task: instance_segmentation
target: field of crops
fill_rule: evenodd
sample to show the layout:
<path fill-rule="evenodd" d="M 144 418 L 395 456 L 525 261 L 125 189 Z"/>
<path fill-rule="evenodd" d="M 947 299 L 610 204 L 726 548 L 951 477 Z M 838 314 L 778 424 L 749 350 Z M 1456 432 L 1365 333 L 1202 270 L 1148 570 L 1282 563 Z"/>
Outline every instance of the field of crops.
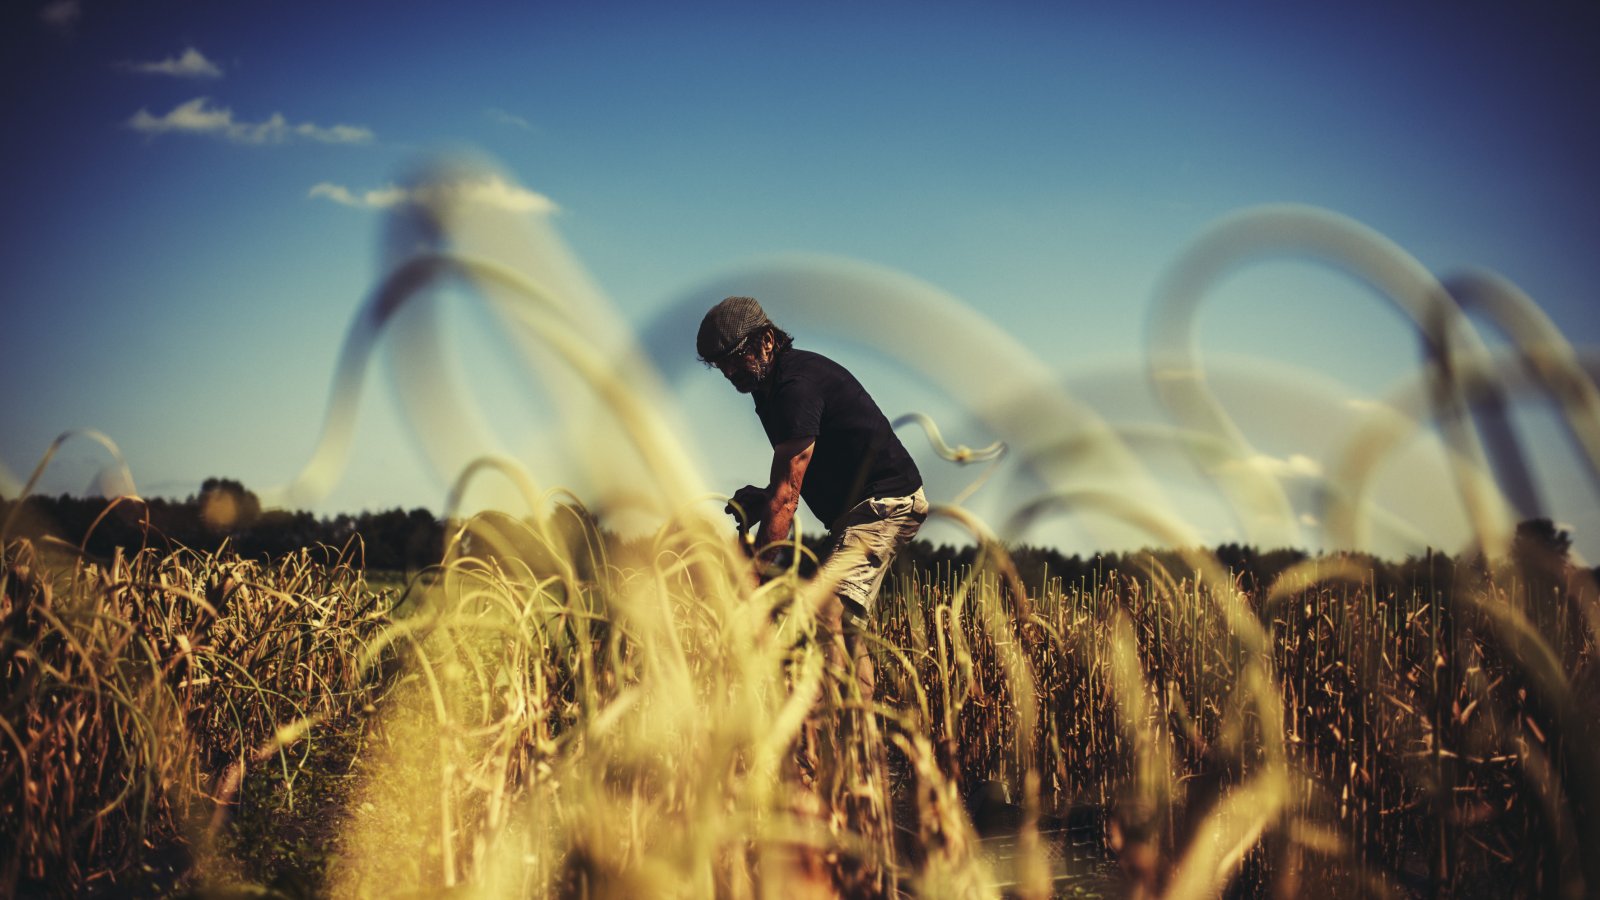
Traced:
<path fill-rule="evenodd" d="M 388 236 L 404 252 L 351 322 L 314 452 L 292 481 L 259 501 L 234 483 L 232 500 L 199 497 L 197 516 L 140 497 L 111 438 L 68 431 L 50 447 L 0 525 L 0 895 L 474 897 L 1594 896 L 1600 890 L 1600 603 L 1592 570 L 1570 565 L 1569 542 L 1548 518 L 1513 532 L 1512 515 L 1544 516 L 1532 485 L 1537 455 L 1513 438 L 1506 405 L 1526 394 L 1547 399 L 1578 447 L 1585 476 L 1600 472 L 1600 389 L 1532 300 L 1502 279 L 1452 280 L 1450 291 L 1385 238 L 1343 217 L 1304 207 L 1269 207 L 1228 217 L 1191 246 L 1156 293 L 1145 375 L 1172 421 L 1112 427 L 1019 344 L 928 287 L 874 269 L 765 269 L 752 283 L 806 300 L 789 307 L 820 330 L 876 346 L 979 419 L 997 442 L 982 449 L 948 445 L 918 412 L 895 421 L 922 425 L 936 457 L 988 466 L 933 514 L 967 532 L 979 548 L 962 565 L 915 565 L 908 550 L 877 601 L 872 645 L 878 691 L 863 698 L 810 611 L 829 588 L 791 569 L 760 583 L 724 524 L 707 516 L 703 471 L 668 413 L 673 392 L 587 289 L 558 277 L 568 256 L 546 229 L 506 263 L 497 219 L 477 220 L 434 190 L 393 212 Z M 1193 324 L 1200 296 L 1234 264 L 1301 250 L 1364 279 L 1403 311 L 1423 349 L 1389 403 L 1340 402 L 1363 416 L 1326 468 L 1307 456 L 1282 461 L 1257 451 L 1203 378 Z M 575 465 L 607 512 L 645 514 L 648 536 L 619 542 L 562 489 L 542 490 L 545 468 L 468 439 L 471 399 L 452 396 L 435 292 L 467 285 L 528 363 L 563 378 L 542 383 L 564 416 Z M 1367 556 L 1280 557 L 1281 566 L 1240 565 L 1238 555 L 1176 548 L 1056 576 L 1018 563 L 996 538 L 1058 511 L 1107 519 L 1147 536 L 1154 547 L 1189 547 L 1200 539 L 1153 485 L 1149 455 L 1182 452 L 1251 542 L 1295 545 L 1314 521 L 1323 546 L 1377 547 L 1373 532 L 1471 551 L 1389 562 Z M 295 505 L 322 501 L 349 461 L 355 411 L 373 348 L 399 346 L 406 374 L 396 380 L 419 446 L 450 489 L 441 524 L 425 509 L 389 523 L 402 538 L 374 544 L 372 558 L 420 568 L 397 580 L 370 571 L 360 539 L 299 537 L 317 522 Z M 25 529 L 32 492 L 62 442 L 85 436 L 105 448 L 127 486 L 76 538 Z M 1379 502 L 1378 474 L 1420 433 L 1468 539 L 1440 539 Z M 1004 502 L 997 532 L 962 506 L 1008 451 L 1037 487 Z M 490 512 L 461 520 L 467 488 L 489 474 L 525 520 Z M 257 514 L 294 538 L 238 552 L 185 534 L 240 538 Z M 1484 316 L 1516 351 L 1492 356 L 1462 309 Z M 1314 497 L 1292 501 L 1282 467 L 1297 460 Z"/>
<path fill-rule="evenodd" d="M 807 615 L 808 585 L 793 572 L 755 587 L 731 542 L 694 527 L 671 529 L 625 553 L 580 530 L 485 516 L 458 533 L 443 565 L 384 588 L 366 581 L 359 546 L 308 549 L 271 563 L 162 547 L 89 560 L 55 544 L 14 541 L 5 546 L 0 623 L 0 895 L 113 895 L 250 890 L 254 896 L 675 896 L 1117 896 L 1589 895 L 1600 882 L 1599 614 L 1592 574 L 1527 549 L 1507 561 L 1423 559 L 1381 570 L 1359 559 L 1312 558 L 1257 584 L 1202 553 L 1143 554 L 1069 583 L 1023 584 L 998 546 L 967 568 L 900 572 L 881 597 L 875 642 L 879 691 L 870 705 L 824 664 Z M 1102 865 L 1076 872 L 1059 845 L 1088 834 Z M 986 849 L 998 833 L 1016 852 L 1002 867 Z"/>

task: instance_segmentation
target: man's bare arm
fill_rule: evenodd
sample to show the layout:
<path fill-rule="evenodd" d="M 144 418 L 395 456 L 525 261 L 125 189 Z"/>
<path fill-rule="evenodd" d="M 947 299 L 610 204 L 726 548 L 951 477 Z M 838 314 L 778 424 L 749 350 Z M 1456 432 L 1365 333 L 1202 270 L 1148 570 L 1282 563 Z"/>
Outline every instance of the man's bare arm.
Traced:
<path fill-rule="evenodd" d="M 758 548 L 788 537 L 799 499 L 802 482 L 813 453 L 815 438 L 805 437 L 784 442 L 775 446 L 768 489 L 767 506 L 757 541 Z"/>

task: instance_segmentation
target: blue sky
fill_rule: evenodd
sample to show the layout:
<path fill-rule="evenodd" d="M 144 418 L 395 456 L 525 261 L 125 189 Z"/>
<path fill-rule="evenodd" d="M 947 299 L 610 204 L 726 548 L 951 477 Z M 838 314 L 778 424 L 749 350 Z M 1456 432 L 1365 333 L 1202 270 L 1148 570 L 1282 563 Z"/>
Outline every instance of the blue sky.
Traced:
<path fill-rule="evenodd" d="M 22 481 L 57 433 L 94 427 L 118 442 L 141 493 L 184 496 L 209 474 L 266 486 L 289 481 L 312 452 L 344 333 L 385 267 L 383 198 L 429 155 L 453 151 L 492 161 L 526 215 L 548 220 L 621 316 L 642 333 L 673 333 L 657 320 L 709 304 L 780 254 L 855 260 L 917 278 L 992 323 L 1114 421 L 1162 415 L 1136 394 L 1152 291 L 1165 268 L 1218 217 L 1264 203 L 1313 204 L 1366 224 L 1442 275 L 1470 266 L 1495 270 L 1527 291 L 1574 345 L 1596 344 L 1600 189 L 1600 16 L 1578 4 L 942 4 L 582 4 L 23 2 L 7 7 L 0 70 L 8 133 L 0 145 L 5 271 L 0 466 Z M 1240 421 L 1264 455 L 1325 468 L 1335 440 L 1289 412 L 1380 395 L 1417 368 L 1416 338 L 1370 289 L 1304 262 L 1274 261 L 1240 272 L 1206 300 L 1198 330 L 1207 359 L 1236 359 Z M 318 510 L 442 505 L 449 479 L 422 463 L 380 375 L 362 396 L 350 465 Z M 513 453 L 555 483 L 565 474 L 529 449 L 551 422 L 484 317 L 462 303 L 445 317 L 471 386 Z M 711 372 L 663 359 L 717 487 L 762 478 L 764 448 L 753 415 Z M 919 374 L 850 339 L 849 322 L 821 322 L 796 336 L 856 368 L 889 413 L 932 411 L 952 440 L 976 444 L 1004 436 Z M 1575 528 L 1586 555 L 1600 556 L 1595 489 L 1542 403 L 1521 410 L 1551 515 Z M 1461 538 L 1449 498 L 1402 496 L 1415 480 L 1397 471 L 1394 501 L 1443 547 Z M 97 444 L 73 441 L 40 483 L 46 492 L 83 490 L 107 460 Z M 1174 489 L 1204 537 L 1240 536 L 1193 483 Z M 966 483 L 911 433 L 906 441 L 946 500 Z M 974 506 L 997 520 L 1026 495 L 1027 481 L 1000 479 Z M 804 298 L 781 298 L 774 318 L 810 322 Z M 1091 550 L 1083 532 L 1036 536 Z"/>

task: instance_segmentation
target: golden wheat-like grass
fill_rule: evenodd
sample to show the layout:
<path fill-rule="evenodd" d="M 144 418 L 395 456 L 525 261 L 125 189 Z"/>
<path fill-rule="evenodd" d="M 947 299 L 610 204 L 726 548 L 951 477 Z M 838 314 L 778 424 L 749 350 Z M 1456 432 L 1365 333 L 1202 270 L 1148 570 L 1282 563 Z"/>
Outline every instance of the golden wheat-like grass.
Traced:
<path fill-rule="evenodd" d="M 1436 429 L 1475 543 L 1458 561 L 1425 556 L 1397 569 L 1366 558 L 1317 558 L 1258 585 L 1203 550 L 1138 459 L 1136 433 L 1107 426 L 1011 339 L 931 289 L 857 268 L 766 272 L 819 298 L 805 314 L 884 347 L 963 403 L 1004 441 L 984 450 L 948 447 L 929 419 L 912 417 L 952 462 L 992 461 L 1008 448 L 1043 485 L 996 533 L 956 502 L 936 507 L 979 546 L 973 566 L 931 573 L 905 569 L 886 587 L 874 620 L 880 694 L 867 701 L 819 648 L 809 608 L 819 589 L 792 570 L 758 586 L 736 542 L 719 524 L 660 377 L 545 228 L 524 240 L 529 268 L 495 254 L 517 235 L 469 208 L 446 174 L 426 201 L 395 212 L 398 257 L 351 325 L 318 450 L 278 499 L 316 500 L 341 472 L 367 358 L 382 337 L 412 356 L 402 393 L 440 473 L 453 478 L 444 562 L 393 591 L 369 587 L 357 547 L 308 549 L 272 563 L 167 546 L 157 534 L 104 560 L 72 547 L 8 540 L 16 515 L 0 528 L 4 557 L 0 666 L 7 688 L 0 731 L 0 889 L 76 892 L 178 884 L 204 890 L 247 876 L 240 836 L 296 801 L 313 806 L 328 855 L 314 888 L 333 895 L 640 896 L 1044 896 L 1086 871 L 1061 871 L 1059 842 L 1083 810 L 1118 871 L 1110 889 L 1137 896 L 1453 893 L 1481 886 L 1576 897 L 1600 886 L 1600 732 L 1600 616 L 1591 572 L 1517 554 L 1507 517 L 1528 456 L 1511 435 L 1486 427 L 1495 453 L 1485 452 L 1474 415 L 1527 391 L 1553 399 L 1592 471 L 1600 474 L 1600 399 L 1580 357 L 1513 286 L 1483 275 L 1442 283 L 1382 237 L 1340 216 L 1294 206 L 1248 211 L 1208 231 L 1162 281 L 1152 321 L 1149 376 L 1178 425 L 1156 436 L 1188 452 L 1255 541 L 1294 541 L 1298 528 L 1285 491 L 1208 388 L 1191 329 L 1201 295 L 1232 268 L 1270 253 L 1308 253 L 1379 288 L 1428 348 L 1416 378 L 1356 436 L 1326 484 L 1328 533 L 1358 546 L 1374 516 L 1368 483 L 1411 428 Z M 623 548 L 608 542 L 578 502 L 556 503 L 522 461 L 459 439 L 470 430 L 432 343 L 430 291 L 465 284 L 565 408 L 574 453 L 604 512 L 643 512 L 655 531 Z M 1023 584 L 1006 548 L 1035 520 L 1064 510 L 1135 529 L 1166 550 L 1130 556 L 1078 583 Z M 469 480 L 501 474 L 528 514 L 455 515 Z M 1015 856 L 1001 873 L 970 812 L 992 787 Z M 1481 311 L 1514 345 L 1513 360 L 1491 358 L 1463 310 Z M 189 851 L 166 882 L 138 871 L 158 849 Z M 334 768 L 347 787 L 329 794 L 308 787 Z M 890 340 L 904 321 L 918 321 L 917 342 Z"/>

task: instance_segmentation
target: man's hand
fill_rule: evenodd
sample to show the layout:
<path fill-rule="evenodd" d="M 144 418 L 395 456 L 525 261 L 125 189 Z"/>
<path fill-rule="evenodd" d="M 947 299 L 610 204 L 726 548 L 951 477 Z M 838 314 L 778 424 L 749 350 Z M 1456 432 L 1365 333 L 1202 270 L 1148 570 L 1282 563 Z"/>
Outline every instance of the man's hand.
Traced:
<path fill-rule="evenodd" d="M 735 492 L 725 510 L 738 521 L 741 532 L 759 522 L 765 517 L 770 497 L 767 489 L 752 485 L 746 485 Z"/>

